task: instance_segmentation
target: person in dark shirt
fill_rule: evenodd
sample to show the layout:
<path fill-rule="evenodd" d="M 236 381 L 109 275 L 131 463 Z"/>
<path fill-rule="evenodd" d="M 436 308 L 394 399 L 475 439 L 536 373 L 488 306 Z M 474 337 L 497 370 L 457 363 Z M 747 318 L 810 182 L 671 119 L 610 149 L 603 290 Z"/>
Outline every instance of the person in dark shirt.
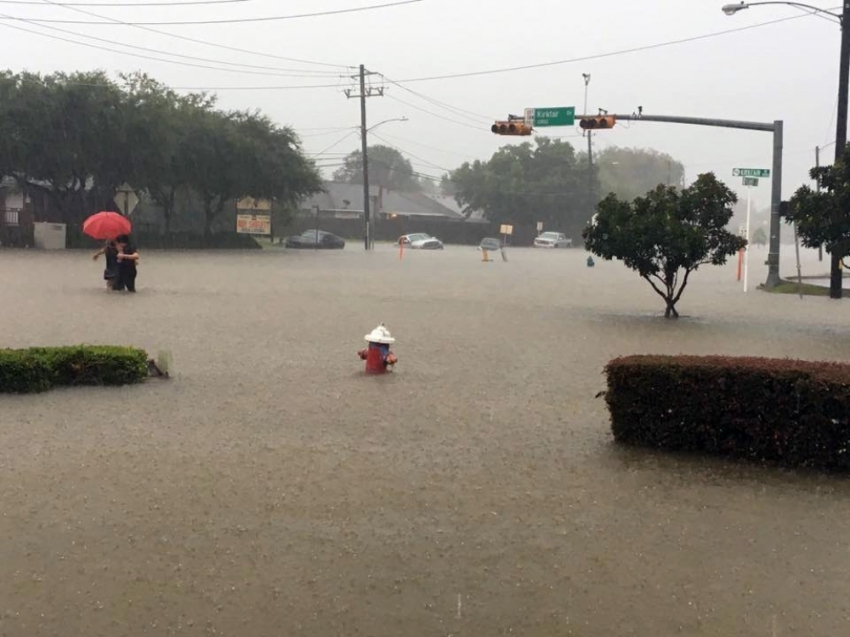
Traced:
<path fill-rule="evenodd" d="M 100 255 L 104 255 L 106 263 L 103 277 L 106 282 L 107 290 L 112 290 L 118 274 L 118 250 L 114 241 L 106 241 L 103 247 L 93 255 L 93 260 L 97 261 Z"/>
<path fill-rule="evenodd" d="M 117 256 L 118 270 L 118 276 L 112 289 L 120 291 L 125 289 L 129 292 L 136 293 L 135 284 L 137 269 L 137 262 L 139 258 L 138 252 L 132 244 L 128 235 L 120 235 L 116 240 L 118 252 Z"/>

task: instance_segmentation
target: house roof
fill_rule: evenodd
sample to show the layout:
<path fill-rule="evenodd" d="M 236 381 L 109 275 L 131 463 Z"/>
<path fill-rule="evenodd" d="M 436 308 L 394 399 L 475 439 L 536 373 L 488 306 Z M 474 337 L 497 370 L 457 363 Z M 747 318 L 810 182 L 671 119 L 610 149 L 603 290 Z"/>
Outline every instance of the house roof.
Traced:
<path fill-rule="evenodd" d="M 419 192 L 404 192 L 384 190 L 380 194 L 382 198 L 382 213 L 416 216 L 442 217 L 457 220 L 464 220 L 465 217 L 457 205 L 449 205 L 449 198 L 432 196 Z M 302 201 L 299 207 L 303 210 L 310 210 L 317 205 L 323 210 L 349 210 L 353 212 L 363 211 L 363 189 L 361 185 L 335 182 L 323 182 L 324 191 Z M 370 187 L 370 194 L 374 197 L 379 196 L 379 187 Z"/>

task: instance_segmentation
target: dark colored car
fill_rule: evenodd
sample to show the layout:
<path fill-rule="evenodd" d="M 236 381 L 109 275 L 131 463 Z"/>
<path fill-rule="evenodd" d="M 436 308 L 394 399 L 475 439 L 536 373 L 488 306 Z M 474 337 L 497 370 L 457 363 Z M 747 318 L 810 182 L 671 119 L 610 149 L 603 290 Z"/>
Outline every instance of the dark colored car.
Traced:
<path fill-rule="evenodd" d="M 308 230 L 299 235 L 291 236 L 286 239 L 285 245 L 287 248 L 300 249 L 343 249 L 345 245 L 345 241 L 341 238 L 329 232 L 313 230 Z"/>
<path fill-rule="evenodd" d="M 498 251 L 502 249 L 502 244 L 500 240 L 495 238 L 484 238 L 481 242 L 479 246 L 479 250 Z"/>

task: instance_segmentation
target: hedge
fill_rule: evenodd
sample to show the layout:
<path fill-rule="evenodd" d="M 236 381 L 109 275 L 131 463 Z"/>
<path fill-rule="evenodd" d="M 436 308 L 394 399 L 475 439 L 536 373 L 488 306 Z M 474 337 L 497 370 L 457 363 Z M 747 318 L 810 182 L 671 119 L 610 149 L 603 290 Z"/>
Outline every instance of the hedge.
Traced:
<path fill-rule="evenodd" d="M 696 451 L 777 463 L 792 467 L 813 467 L 846 471 L 850 468 L 850 364 L 757 358 L 672 356 L 630 356 L 613 360 L 606 366 L 607 390 L 604 394 L 611 417 L 613 435 L 618 442 L 669 450 Z"/>
<path fill-rule="evenodd" d="M 141 382 L 148 376 L 148 356 L 144 350 L 126 347 L 81 345 L 68 347 L 34 348 L 17 350 L 0 349 L 0 393 L 29 393 L 45 391 L 55 386 L 90 385 L 123 385 Z"/>

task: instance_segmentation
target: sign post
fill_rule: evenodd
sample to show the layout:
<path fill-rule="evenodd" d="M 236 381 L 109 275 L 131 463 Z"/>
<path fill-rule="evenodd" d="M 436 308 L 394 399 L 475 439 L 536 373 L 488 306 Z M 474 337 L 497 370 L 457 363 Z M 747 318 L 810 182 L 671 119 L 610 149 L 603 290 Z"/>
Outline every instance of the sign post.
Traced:
<path fill-rule="evenodd" d="M 575 106 L 568 107 L 530 108 L 526 108 L 524 112 L 524 117 L 526 125 L 538 128 L 544 127 L 571 126 L 575 125 Z"/>
<path fill-rule="evenodd" d="M 747 188 L 747 197 L 746 220 L 744 234 L 747 244 L 744 250 L 743 277 L 743 290 L 746 294 L 748 290 L 748 267 L 750 247 L 749 245 L 750 239 L 751 205 L 751 187 L 758 187 L 759 178 L 770 178 L 770 169 L 742 168 L 733 168 L 733 176 L 742 177 L 742 184 Z"/>

